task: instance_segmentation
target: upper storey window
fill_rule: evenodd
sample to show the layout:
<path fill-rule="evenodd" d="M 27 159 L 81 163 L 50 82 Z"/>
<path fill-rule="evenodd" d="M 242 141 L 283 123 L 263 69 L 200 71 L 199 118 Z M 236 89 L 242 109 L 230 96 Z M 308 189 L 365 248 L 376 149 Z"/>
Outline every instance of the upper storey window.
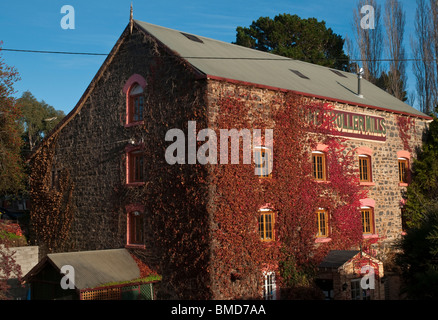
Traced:
<path fill-rule="evenodd" d="M 326 160 L 325 153 L 318 151 L 314 151 L 313 153 L 312 151 L 312 156 L 313 176 L 314 178 L 319 181 L 323 181 L 327 180 Z"/>
<path fill-rule="evenodd" d="M 129 92 L 128 121 L 129 123 L 141 121 L 143 120 L 144 97 L 144 95 L 143 97 L 144 92 L 143 88 L 139 85 L 135 83 Z"/>
<path fill-rule="evenodd" d="M 130 126 L 143 123 L 144 119 L 144 110 L 146 87 L 147 84 L 145 79 L 141 75 L 137 74 L 133 74 L 126 82 L 123 88 L 123 91 L 126 96 L 126 117 L 125 126 Z"/>

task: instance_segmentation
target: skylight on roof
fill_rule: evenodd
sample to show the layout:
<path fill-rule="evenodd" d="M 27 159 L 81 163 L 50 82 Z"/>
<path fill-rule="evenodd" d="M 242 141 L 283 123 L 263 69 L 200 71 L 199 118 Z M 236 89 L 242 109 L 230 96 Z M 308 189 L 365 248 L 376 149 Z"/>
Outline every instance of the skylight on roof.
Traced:
<path fill-rule="evenodd" d="M 345 75 L 337 70 L 330 69 L 330 71 L 331 71 L 341 77 L 343 77 L 347 78 Z"/>
<path fill-rule="evenodd" d="M 300 77 L 304 79 L 311 79 L 309 78 L 303 74 L 299 71 L 298 70 L 288 69 Z"/>
<path fill-rule="evenodd" d="M 183 35 L 187 38 L 191 40 L 196 42 L 203 43 L 203 41 L 197 37 L 197 36 L 181 32 L 182 36 Z"/>

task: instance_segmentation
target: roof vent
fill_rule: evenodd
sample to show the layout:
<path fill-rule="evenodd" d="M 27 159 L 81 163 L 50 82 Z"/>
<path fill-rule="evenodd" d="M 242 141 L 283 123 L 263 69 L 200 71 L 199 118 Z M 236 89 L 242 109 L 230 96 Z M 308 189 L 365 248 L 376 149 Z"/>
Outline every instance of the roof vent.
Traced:
<path fill-rule="evenodd" d="M 187 38 L 191 40 L 196 42 L 203 43 L 203 41 L 197 37 L 197 36 L 181 32 L 182 36 L 183 35 Z"/>
<path fill-rule="evenodd" d="M 341 77 L 347 78 L 344 74 L 337 70 L 331 69 L 329 70 Z"/>
<path fill-rule="evenodd" d="M 304 79 L 311 79 L 309 78 L 303 74 L 299 71 L 298 70 L 288 69 L 300 77 Z"/>
<path fill-rule="evenodd" d="M 362 77 L 364 73 L 364 72 L 363 68 L 360 68 L 357 74 L 358 78 L 358 92 L 357 94 L 359 98 L 363 98 L 363 96 L 361 90 L 361 83 Z"/>

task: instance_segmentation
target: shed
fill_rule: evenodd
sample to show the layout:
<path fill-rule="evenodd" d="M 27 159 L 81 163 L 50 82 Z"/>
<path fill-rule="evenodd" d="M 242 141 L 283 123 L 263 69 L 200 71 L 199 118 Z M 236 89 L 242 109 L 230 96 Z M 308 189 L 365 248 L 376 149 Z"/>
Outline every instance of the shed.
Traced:
<path fill-rule="evenodd" d="M 142 274 L 138 263 L 126 249 L 111 249 L 109 250 L 96 250 L 90 251 L 57 253 L 49 254 L 25 275 L 24 280 L 30 284 L 31 290 L 31 299 L 55 300 L 60 299 L 103 300 L 127 300 L 138 299 L 153 300 L 153 284 L 160 280 L 160 276 L 153 272 L 146 276 Z"/>
<path fill-rule="evenodd" d="M 364 252 L 357 250 L 331 250 L 325 257 L 318 267 L 318 275 L 317 284 L 323 291 L 327 300 L 384 300 L 384 288 L 383 275 L 384 277 L 383 263 L 379 260 Z"/>

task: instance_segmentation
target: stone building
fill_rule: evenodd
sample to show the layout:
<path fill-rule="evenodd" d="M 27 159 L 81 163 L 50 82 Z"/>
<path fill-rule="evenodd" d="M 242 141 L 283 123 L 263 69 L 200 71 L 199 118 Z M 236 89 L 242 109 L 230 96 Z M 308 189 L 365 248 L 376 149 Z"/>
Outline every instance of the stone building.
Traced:
<path fill-rule="evenodd" d="M 214 259 L 209 250 L 211 243 L 211 215 L 207 198 L 188 208 L 188 199 L 194 195 L 179 193 L 173 182 L 180 175 L 181 166 L 171 166 L 165 161 L 163 145 L 167 130 L 180 127 L 186 133 L 190 121 L 196 121 L 198 129 L 214 127 L 218 112 L 217 101 L 227 92 L 242 93 L 252 97 L 253 108 L 259 108 L 269 101 L 290 92 L 333 106 L 339 136 L 347 138 L 347 147 L 356 152 L 361 184 L 369 190 L 369 197 L 361 200 L 364 237 L 390 243 L 402 235 L 402 195 L 408 183 L 409 167 L 430 118 L 363 79 L 358 93 L 358 75 L 282 57 L 170 29 L 132 19 L 75 107 L 44 141 L 31 157 L 32 219 L 35 229 L 35 239 L 48 251 L 81 251 L 126 248 L 161 273 L 163 279 L 156 298 L 234 298 L 255 297 L 244 292 L 256 282 L 262 281 L 259 297 L 274 298 L 278 289 L 275 285 L 275 274 L 269 272 L 241 282 L 229 295 L 219 294 L 215 288 L 221 285 L 203 267 Z M 208 182 L 208 169 L 198 165 L 184 167 L 185 181 L 202 195 L 211 194 L 208 183 L 193 182 L 189 177 L 202 175 Z M 163 218 L 158 215 L 157 199 L 165 204 L 174 199 L 181 199 L 173 214 Z M 319 144 L 315 151 L 315 163 L 321 164 L 318 178 L 325 180 L 324 153 L 326 146 Z M 323 215 L 318 217 L 318 242 L 330 241 Z M 206 250 L 195 260 L 187 253 L 194 250 L 193 243 Z M 158 237 L 177 252 L 169 253 L 156 245 Z M 151 183 L 151 178 L 161 182 L 160 188 Z M 179 228 L 169 229 L 170 224 Z"/>

